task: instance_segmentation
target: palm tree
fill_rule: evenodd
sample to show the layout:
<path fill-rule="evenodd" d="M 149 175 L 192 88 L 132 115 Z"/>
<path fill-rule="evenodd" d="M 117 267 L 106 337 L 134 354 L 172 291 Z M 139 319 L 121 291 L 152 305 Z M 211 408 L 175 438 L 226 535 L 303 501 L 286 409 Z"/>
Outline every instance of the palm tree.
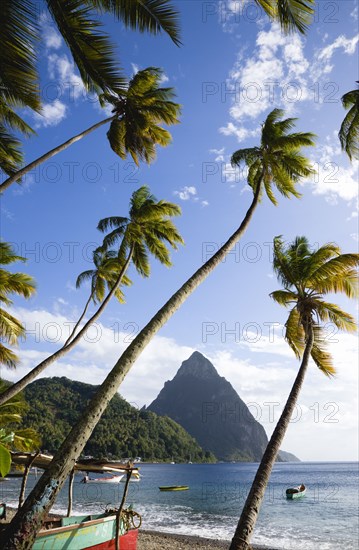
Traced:
<path fill-rule="evenodd" d="M 180 215 L 181 211 L 177 205 L 163 200 L 159 201 L 152 195 L 147 187 L 143 186 L 132 194 L 130 202 L 130 218 L 113 217 L 99 221 L 99 227 L 102 231 L 110 227 L 116 227 L 114 231 L 104 239 L 104 248 L 117 241 L 122 235 L 122 239 L 117 257 L 117 268 L 113 270 L 114 261 L 109 262 L 106 266 L 108 279 L 111 289 L 97 310 L 75 336 L 73 332 L 63 347 L 47 358 L 35 367 L 20 380 L 11 386 L 0 395 L 0 405 L 23 389 L 51 364 L 65 355 L 78 343 L 89 327 L 98 319 L 113 296 L 118 295 L 119 287 L 124 281 L 125 274 L 131 262 L 142 276 L 148 277 L 150 272 L 148 252 L 163 264 L 171 267 L 169 252 L 165 243 L 169 244 L 173 249 L 177 249 L 177 244 L 183 241 L 170 217 Z"/>
<path fill-rule="evenodd" d="M 287 33 L 298 31 L 304 35 L 312 19 L 314 11 L 313 7 L 315 3 L 315 0 L 255 0 L 257 4 L 261 7 L 270 18 L 279 22 L 282 30 Z"/>
<path fill-rule="evenodd" d="M 16 294 L 25 298 L 29 298 L 35 293 L 35 283 L 32 277 L 26 274 L 20 273 L 13 273 L 0 267 L 0 303 L 9 306 L 13 303 L 8 295 Z M 0 307 L 0 339 L 11 345 L 17 345 L 19 337 L 24 337 L 26 332 L 22 323 L 2 307 Z M 15 254 L 10 244 L 4 242 L 0 242 L 0 265 L 8 265 L 18 261 L 26 262 L 26 259 Z M 0 365 L 3 364 L 7 367 L 14 369 L 19 359 L 15 353 L 0 342 Z"/>
<path fill-rule="evenodd" d="M 249 550 L 250 540 L 269 479 L 270 475 L 297 401 L 311 357 L 318 368 L 327 376 L 333 376 L 335 372 L 331 357 L 325 346 L 325 339 L 320 322 L 332 321 L 339 330 L 356 331 L 355 319 L 336 305 L 323 300 L 323 296 L 329 293 L 342 292 L 351 299 L 358 295 L 358 275 L 355 268 L 359 261 L 359 254 L 342 254 L 338 246 L 331 243 L 324 245 L 316 251 L 311 251 L 307 239 L 299 236 L 287 248 L 278 236 L 274 241 L 274 269 L 280 282 L 285 289 L 272 292 L 271 297 L 279 304 L 291 308 L 286 325 L 285 338 L 299 360 L 301 358 L 301 365 L 285 406 L 265 451 L 246 501 L 234 536 L 229 550 Z"/>
<path fill-rule="evenodd" d="M 342 100 L 343 107 L 347 110 L 349 110 L 342 123 L 339 133 L 339 137 L 342 149 L 346 152 L 350 160 L 359 158 L 359 88 L 343 95 Z M 358 85 L 359 81 L 357 81 Z"/>
<path fill-rule="evenodd" d="M 114 56 L 114 47 L 107 35 L 103 33 L 99 17 L 102 13 L 110 13 L 127 27 L 142 32 L 146 31 L 157 34 L 163 31 L 168 34 L 175 44 L 180 45 L 178 18 L 178 13 L 168 0 L 93 0 L 46 0 L 45 4 L 52 19 L 70 51 L 86 89 L 98 94 L 108 91 L 116 93 L 124 87 L 125 81 L 117 69 L 119 65 Z M 0 87 L 8 105 L 28 107 L 35 110 L 40 110 L 39 87 L 39 78 L 36 65 L 38 44 L 41 38 L 39 25 L 37 19 L 37 3 L 33 0 L 2 0 L 1 7 L 0 24 L 2 31 L 2 46 L 0 54 Z"/>
<path fill-rule="evenodd" d="M 11 464 L 11 458 L 10 451 L 11 449 L 28 452 L 38 448 L 40 444 L 40 438 L 36 431 L 30 428 L 18 428 L 17 425 L 21 423 L 22 417 L 22 413 L 26 411 L 28 407 L 22 394 L 18 394 L 15 398 L 13 398 L 0 407 L 0 476 L 5 477 L 10 470 Z M 0 379 L 0 392 L 7 388 L 10 384 Z"/>
<path fill-rule="evenodd" d="M 274 201 L 271 185 L 274 184 L 284 196 L 298 195 L 293 184 L 302 177 L 310 174 L 309 161 L 298 153 L 301 147 L 313 145 L 312 134 L 306 133 L 288 134 L 294 123 L 293 119 L 279 121 L 282 111 L 274 110 L 268 116 L 262 128 L 262 138 L 260 147 L 245 150 L 246 154 L 238 151 L 232 158 L 232 162 L 237 165 L 244 160 L 249 167 L 248 182 L 253 191 L 253 198 L 241 224 L 222 247 L 189 278 L 170 298 L 139 333 L 123 353 L 94 396 L 60 448 L 49 468 L 43 475 L 22 508 L 14 519 L 7 532 L 4 550 L 8 550 L 23 540 L 26 532 L 26 547 L 30 547 L 46 515 L 73 466 L 111 399 L 136 360 L 157 333 L 193 292 L 224 259 L 245 232 L 256 208 L 263 188 L 269 193 L 269 198 Z M 35 504 L 41 500 L 42 504 L 41 511 Z M 281 160 L 286 168 L 280 169 L 279 164 Z"/>
<path fill-rule="evenodd" d="M 95 304 L 101 303 L 105 299 L 107 287 L 109 293 L 116 282 L 121 266 L 118 260 L 118 253 L 112 250 L 106 251 L 99 247 L 93 251 L 93 261 L 95 269 L 82 272 L 78 277 L 76 283 L 76 288 L 80 288 L 82 284 L 90 280 L 91 282 L 91 290 L 90 295 L 80 316 L 64 345 L 65 346 L 70 342 L 84 317 L 91 302 Z M 117 287 L 114 295 L 120 303 L 124 303 L 124 296 L 120 287 Z M 122 279 L 122 284 L 128 286 L 133 283 L 125 274 Z"/>
<path fill-rule="evenodd" d="M 100 96 L 102 103 L 110 103 L 113 107 L 113 115 L 99 122 L 46 153 L 20 170 L 3 182 L 0 186 L 0 193 L 6 189 L 15 182 L 20 180 L 24 175 L 55 155 L 64 150 L 84 137 L 102 126 L 111 123 L 107 134 L 111 148 L 124 160 L 129 153 L 137 164 L 140 159 L 150 163 L 155 157 L 155 145 L 167 146 L 171 140 L 171 134 L 159 125 L 163 124 L 170 125 L 178 123 L 178 118 L 180 110 L 180 106 L 172 101 L 175 96 L 173 88 L 167 88 L 159 87 L 163 73 L 161 69 L 150 67 L 136 73 L 129 82 L 127 87 L 116 94 L 108 92 Z"/>

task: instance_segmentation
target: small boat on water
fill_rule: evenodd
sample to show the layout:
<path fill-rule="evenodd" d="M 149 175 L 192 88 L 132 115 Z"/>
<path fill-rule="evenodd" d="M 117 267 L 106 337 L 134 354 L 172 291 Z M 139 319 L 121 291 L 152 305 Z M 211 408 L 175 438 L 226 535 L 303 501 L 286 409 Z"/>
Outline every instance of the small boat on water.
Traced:
<path fill-rule="evenodd" d="M 294 499 L 299 498 L 304 496 L 306 492 L 306 488 L 304 484 L 301 484 L 300 486 L 289 488 L 286 491 L 286 498 L 289 499 Z"/>
<path fill-rule="evenodd" d="M 85 475 L 83 479 L 82 478 L 81 483 L 118 483 L 123 479 L 124 475 L 123 473 L 122 475 L 112 476 L 97 478 L 89 478 L 89 476 Z"/>
<path fill-rule="evenodd" d="M 180 491 L 189 490 L 189 486 L 160 486 L 159 489 L 161 491 Z"/>

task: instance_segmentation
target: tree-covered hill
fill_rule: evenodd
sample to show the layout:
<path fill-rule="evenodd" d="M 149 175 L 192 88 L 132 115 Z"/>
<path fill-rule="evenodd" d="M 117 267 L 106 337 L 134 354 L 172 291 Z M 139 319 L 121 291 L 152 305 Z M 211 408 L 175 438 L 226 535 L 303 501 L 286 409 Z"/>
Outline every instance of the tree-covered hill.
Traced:
<path fill-rule="evenodd" d="M 97 458 L 106 457 L 115 459 L 139 456 L 148 461 L 156 460 L 161 461 L 169 460 L 201 462 L 216 461 L 211 453 L 203 451 L 194 438 L 189 435 L 180 425 L 167 417 L 161 417 L 152 412 L 138 409 L 128 403 L 117 394 L 113 398 L 91 437 L 84 450 L 84 454 L 91 455 Z M 24 391 L 26 400 L 30 406 L 22 425 L 36 428 L 42 438 L 42 449 L 52 453 L 57 450 L 67 434 L 75 423 L 86 404 L 96 391 L 97 387 L 68 379 L 64 377 L 38 380 L 29 385 Z"/>

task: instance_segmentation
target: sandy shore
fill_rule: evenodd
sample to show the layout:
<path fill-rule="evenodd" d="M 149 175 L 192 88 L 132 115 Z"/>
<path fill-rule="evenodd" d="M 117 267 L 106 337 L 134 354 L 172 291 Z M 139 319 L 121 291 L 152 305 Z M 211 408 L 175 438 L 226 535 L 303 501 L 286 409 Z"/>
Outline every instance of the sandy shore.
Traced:
<path fill-rule="evenodd" d="M 229 546 L 229 542 L 227 541 L 203 538 L 184 535 L 178 535 L 153 531 L 146 531 L 141 529 L 139 533 L 138 546 L 138 550 L 190 550 L 194 549 L 203 550 L 228 550 Z M 268 547 L 253 546 L 253 550 L 275 550 Z"/>

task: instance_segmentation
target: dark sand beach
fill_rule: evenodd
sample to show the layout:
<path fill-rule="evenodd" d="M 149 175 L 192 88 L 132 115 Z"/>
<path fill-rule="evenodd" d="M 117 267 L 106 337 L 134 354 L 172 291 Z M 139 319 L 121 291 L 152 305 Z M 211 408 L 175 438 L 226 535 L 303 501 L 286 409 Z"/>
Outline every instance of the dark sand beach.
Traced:
<path fill-rule="evenodd" d="M 194 549 L 209 550 L 228 550 L 230 542 L 226 541 L 183 535 L 179 535 L 153 531 L 147 531 L 141 529 L 139 533 L 138 550 L 190 550 Z M 253 546 L 253 550 L 277 550 L 273 548 Z"/>

